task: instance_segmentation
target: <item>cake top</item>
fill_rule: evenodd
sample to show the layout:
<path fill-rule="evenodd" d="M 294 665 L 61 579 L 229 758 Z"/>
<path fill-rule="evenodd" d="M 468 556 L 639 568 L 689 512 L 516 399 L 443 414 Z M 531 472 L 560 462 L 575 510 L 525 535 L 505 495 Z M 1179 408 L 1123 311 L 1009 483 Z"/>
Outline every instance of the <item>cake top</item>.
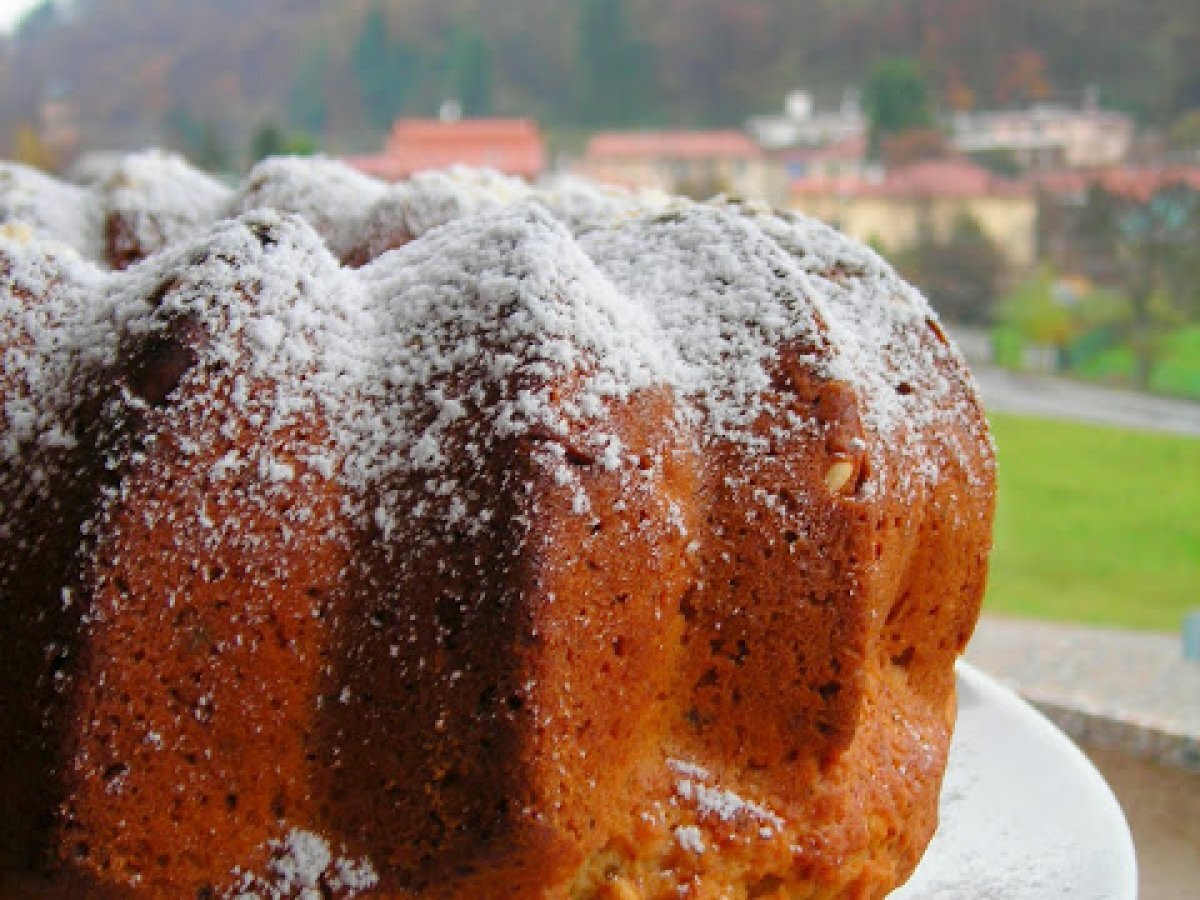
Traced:
<path fill-rule="evenodd" d="M 48 239 L 56 239 L 69 245 L 88 258 L 101 261 L 104 255 L 100 204 L 93 192 L 83 187 L 53 178 L 33 168 L 17 163 L 0 161 L 0 224 L 20 225 Z"/>
<path fill-rule="evenodd" d="M 182 320 L 198 323 L 206 336 L 202 359 L 236 363 L 235 399 L 258 403 L 247 384 L 273 384 L 264 424 L 277 430 L 318 409 L 333 438 L 328 459 L 313 461 L 342 480 L 355 496 L 400 474 L 442 476 L 441 495 L 456 492 L 445 461 L 464 448 L 445 445 L 454 422 L 472 417 L 469 453 L 529 431 L 565 436 L 586 421 L 591 453 L 610 469 L 633 466 L 604 422 L 610 404 L 649 388 L 669 389 L 681 422 L 699 441 L 736 441 L 752 456 L 768 442 L 753 426 L 766 414 L 794 429 L 818 428 L 817 421 L 788 408 L 772 385 L 772 368 L 783 345 L 799 351 L 818 376 L 847 384 L 858 399 L 877 477 L 895 451 L 917 460 L 931 479 L 937 459 L 924 446 L 927 425 L 961 420 L 975 401 L 969 380 L 925 300 L 872 251 L 806 216 L 783 216 L 721 200 L 703 203 L 573 184 L 537 189 L 492 173 L 458 169 L 387 187 L 329 160 L 268 160 L 231 193 L 166 156 L 133 157 L 104 180 L 120 209 L 151 207 L 166 249 L 124 272 L 105 271 L 46 235 L 79 246 L 80 231 L 56 204 L 88 196 L 79 189 L 14 168 L 0 208 L 11 224 L 0 239 L 0 334 L 9 375 L 21 384 L 5 408 L 4 453 L 11 459 L 32 445 L 65 440 L 64 411 L 131 342 Z M 356 270 L 339 265 L 335 252 L 365 235 L 397 226 L 409 241 Z M 248 211 L 226 219 L 211 211 L 217 204 Z M 580 382 L 565 404 L 559 393 L 570 378 Z"/>
<path fill-rule="evenodd" d="M 152 150 L 122 157 L 94 188 L 100 202 L 107 254 L 112 265 L 122 267 L 174 245 L 218 218 L 229 203 L 232 191 L 212 177 L 193 168 L 177 156 Z"/>
<path fill-rule="evenodd" d="M 305 219 L 322 237 L 336 256 L 341 257 L 349 250 L 358 235 L 359 223 L 371 207 L 387 190 L 384 184 L 334 160 L 323 157 L 270 157 L 256 164 L 243 179 L 224 214 L 235 215 L 257 209 L 272 209 L 281 213 L 295 213 Z"/>

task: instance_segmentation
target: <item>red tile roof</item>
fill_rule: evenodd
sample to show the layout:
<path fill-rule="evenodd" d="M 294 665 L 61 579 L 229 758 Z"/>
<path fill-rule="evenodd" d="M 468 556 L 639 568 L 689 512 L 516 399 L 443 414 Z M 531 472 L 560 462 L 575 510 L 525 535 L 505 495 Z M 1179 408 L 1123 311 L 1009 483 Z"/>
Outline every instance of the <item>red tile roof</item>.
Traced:
<path fill-rule="evenodd" d="M 605 132 L 594 135 L 587 144 L 584 158 L 590 162 L 602 162 L 631 159 L 709 159 L 720 158 L 753 159 L 762 156 L 760 148 L 742 132 L 731 130 L 709 131 L 617 132 Z"/>
<path fill-rule="evenodd" d="M 924 160 L 905 166 L 889 169 L 881 180 L 873 180 L 842 178 L 811 181 L 799 180 L 792 183 L 791 190 L 794 194 L 835 193 L 846 196 L 881 196 L 903 198 L 958 198 L 986 196 L 1027 194 L 1028 189 L 1024 184 L 1006 179 L 962 158 Z"/>
<path fill-rule="evenodd" d="M 1025 188 L 1019 183 L 1003 178 L 980 166 L 960 158 L 927 160 L 889 170 L 876 190 L 884 194 L 908 196 L 958 197 L 1025 192 Z"/>
<path fill-rule="evenodd" d="M 874 189 L 878 185 L 856 174 L 844 174 L 833 176 L 807 176 L 790 181 L 789 192 L 793 195 L 808 195 L 819 196 L 823 195 L 854 196 L 866 193 Z"/>
<path fill-rule="evenodd" d="M 1081 195 L 1094 183 L 1112 194 L 1136 201 L 1145 201 L 1164 187 L 1181 184 L 1200 190 L 1200 166 L 1173 166 L 1156 168 L 1142 167 L 1116 167 L 1084 171 L 1076 170 L 1063 170 L 1042 172 L 1035 176 L 1034 183 L 1040 191 L 1056 196 Z"/>
<path fill-rule="evenodd" d="M 536 123 L 527 119 L 468 119 L 452 122 L 418 119 L 402 119 L 395 122 L 381 155 L 346 158 L 347 163 L 367 173 L 390 180 L 399 180 L 423 170 L 444 168 L 456 164 L 491 168 L 504 173 L 532 180 L 541 175 L 546 169 L 546 151 L 543 137 Z"/>

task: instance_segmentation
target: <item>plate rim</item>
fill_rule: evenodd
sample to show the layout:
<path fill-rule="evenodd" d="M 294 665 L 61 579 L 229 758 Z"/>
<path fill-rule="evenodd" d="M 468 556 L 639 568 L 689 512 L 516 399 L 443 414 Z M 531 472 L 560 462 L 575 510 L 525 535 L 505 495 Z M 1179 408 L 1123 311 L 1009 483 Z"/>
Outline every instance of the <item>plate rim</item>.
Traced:
<path fill-rule="evenodd" d="M 1011 689 L 961 657 L 955 666 L 957 706 L 960 721 L 963 713 L 962 698 L 966 695 L 975 695 L 982 707 L 972 713 L 1018 724 L 1026 743 L 1051 750 L 1046 760 L 1058 770 L 1068 771 L 1083 784 L 1088 801 L 1086 809 L 1098 817 L 1102 824 L 1102 844 L 1092 849 L 1094 853 L 1103 853 L 1111 862 L 1112 881 L 1101 900 L 1136 900 L 1138 879 L 1135 845 L 1126 818 L 1112 789 L 1084 752 L 1057 726 L 1031 704 Z M 936 896 L 948 896 L 938 884 L 939 841 L 936 833 L 924 858 L 907 883 L 889 895 L 896 900 L 919 900 L 926 895 L 921 891 L 933 889 Z M 964 765 L 961 754 L 968 751 L 955 752 L 955 744 L 961 731 L 956 727 L 946 771 Z M 939 818 L 944 822 L 957 822 L 956 815 L 945 816 L 948 808 L 944 790 L 939 802 Z M 1055 893 L 1043 895 L 1058 897 L 1063 886 L 1053 886 Z M 1007 749 L 1000 745 L 992 752 L 1007 753 Z"/>

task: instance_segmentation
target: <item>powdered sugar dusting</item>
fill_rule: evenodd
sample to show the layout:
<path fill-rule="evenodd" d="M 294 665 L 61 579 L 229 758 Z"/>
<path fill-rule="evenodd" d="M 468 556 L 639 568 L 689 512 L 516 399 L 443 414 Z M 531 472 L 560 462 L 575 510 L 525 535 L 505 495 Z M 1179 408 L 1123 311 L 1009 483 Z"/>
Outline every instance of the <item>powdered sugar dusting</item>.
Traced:
<path fill-rule="evenodd" d="M 443 171 L 429 171 L 416 174 L 409 181 L 395 185 L 375 211 L 377 223 L 381 224 L 390 218 L 403 224 L 411 237 L 419 237 L 435 227 L 482 210 L 499 208 L 527 198 L 533 193 L 525 182 L 488 170 L 453 167 Z"/>
<path fill-rule="evenodd" d="M 359 221 L 385 190 L 384 184 L 357 171 L 338 161 L 319 157 L 272 157 L 259 162 L 246 176 L 229 205 L 229 215 L 235 215 L 257 209 L 271 209 L 277 212 L 298 214 L 306 220 L 328 244 L 332 252 L 340 258 L 350 251 L 358 236 Z"/>
<path fill-rule="evenodd" d="M 88 256 L 98 257 L 96 225 L 106 210 L 131 222 L 145 253 L 195 234 L 219 216 L 260 207 L 298 214 L 313 226 L 337 258 L 366 262 L 391 248 L 461 220 L 496 214 L 520 204 L 541 206 L 579 238 L 576 243 L 609 285 L 600 294 L 621 294 L 648 325 L 661 378 L 684 402 L 682 412 L 712 435 L 762 447 L 766 442 L 749 427 L 763 414 L 779 413 L 769 400 L 769 373 L 784 343 L 811 354 L 804 362 L 822 377 L 849 385 L 857 398 L 877 478 L 863 486 L 867 494 L 884 479 L 894 450 L 919 465 L 918 478 L 935 479 L 937 458 L 925 445 L 930 427 L 961 422 L 976 393 L 926 301 L 873 252 L 813 219 L 718 201 L 702 205 L 648 191 L 636 192 L 559 177 L 538 188 L 488 170 L 462 167 L 421 174 L 389 187 L 336 161 L 322 158 L 272 158 L 259 163 L 234 194 L 172 156 L 155 151 L 125 158 L 104 177 L 96 195 L 20 167 L 0 170 L 0 220 L 25 221 L 39 235 L 53 234 Z M 588 352 L 603 365 L 610 348 L 595 345 Z M 433 461 L 427 440 L 412 458 Z M 532 394 L 511 409 L 528 412 Z M 412 261 L 396 264 L 419 278 Z M 483 270 L 464 270 L 464 284 Z"/>
<path fill-rule="evenodd" d="M 666 763 L 678 776 L 674 786 L 675 795 L 681 800 L 692 805 L 701 818 L 714 819 L 727 824 L 758 822 L 757 835 L 763 840 L 769 839 L 784 827 L 784 821 L 777 813 L 762 805 L 743 798 L 734 792 L 713 784 L 713 777 L 705 768 L 683 760 L 669 758 Z M 679 843 L 687 848 L 682 838 Z"/>
<path fill-rule="evenodd" d="M 605 280 L 564 229 L 535 204 L 521 204 L 509 209 L 453 222 L 361 270 L 380 338 L 364 347 L 379 378 L 363 385 L 366 406 L 374 412 L 363 430 L 352 424 L 347 471 L 352 479 L 371 484 L 399 472 L 422 471 L 445 478 L 446 431 L 473 411 L 475 445 L 484 452 L 491 442 L 536 431 L 565 437 L 573 420 L 603 418 L 605 402 L 624 400 L 631 392 L 665 382 L 665 373 L 652 319 Z M 582 378 L 575 401 L 554 402 L 557 385 L 572 375 Z M 596 434 L 596 453 L 607 456 L 613 436 Z M 454 485 L 441 482 L 435 494 L 453 496 Z"/>
<path fill-rule="evenodd" d="M 879 474 L 886 470 L 888 454 L 898 451 L 920 467 L 919 475 L 931 481 L 937 477 L 936 460 L 923 445 L 931 428 L 963 423 L 965 410 L 976 402 L 976 390 L 945 336 L 938 319 L 924 297 L 900 278 L 873 250 L 848 238 L 824 224 L 801 214 L 783 216 L 747 209 L 757 223 L 796 262 L 804 295 L 819 298 L 830 350 L 826 365 L 829 377 L 851 384 L 859 401 L 859 410 L 866 428 L 878 438 L 872 460 Z"/>
<path fill-rule="evenodd" d="M 367 374 L 352 349 L 356 336 L 370 326 L 362 311 L 361 290 L 353 278 L 339 267 L 306 222 L 265 212 L 218 224 L 205 236 L 134 268 L 127 279 L 113 276 L 109 311 L 99 303 L 97 313 L 117 322 L 121 330 L 135 336 L 162 330 L 169 322 L 186 318 L 199 322 L 212 338 L 207 354 L 228 361 L 244 356 L 247 366 L 246 377 L 267 379 L 277 384 L 272 419 L 264 424 L 276 430 L 321 399 L 336 403 L 345 397 L 350 381 Z M 165 283 L 171 290 L 146 304 Z"/>
<path fill-rule="evenodd" d="M 229 188 L 191 166 L 178 155 L 151 150 L 124 157 L 99 185 L 100 194 L 105 198 L 104 207 L 110 217 L 118 217 L 138 246 L 140 256 L 152 254 L 194 234 L 200 228 L 215 220 L 231 195 Z"/>
<path fill-rule="evenodd" d="M 75 373 L 80 356 L 94 349 L 94 342 L 112 343 L 112 326 L 96 328 L 86 297 L 92 291 L 101 291 L 105 282 L 103 274 L 64 245 L 0 228 L 0 350 L 3 354 L 3 383 L 5 390 L 1 447 L 4 460 L 19 460 L 28 447 L 62 445 L 68 430 L 62 416 L 76 386 Z"/>
<path fill-rule="evenodd" d="M 702 833 L 699 828 L 692 826 L 678 826 L 674 831 L 674 835 L 678 844 L 685 850 L 696 855 L 701 855 L 706 851 Z"/>
<path fill-rule="evenodd" d="M 669 381 L 680 395 L 690 398 L 712 435 L 763 446 L 765 439 L 752 433 L 752 426 L 763 413 L 772 411 L 766 392 L 770 385 L 769 364 L 775 359 L 781 342 L 799 341 L 811 345 L 819 342 L 819 298 L 807 298 L 798 291 L 791 259 L 752 222 L 732 210 L 678 201 L 676 207 L 664 213 L 635 218 L 582 236 L 580 243 L 618 288 L 648 310 L 660 326 L 672 365 Z"/>
<path fill-rule="evenodd" d="M 212 339 L 204 352 L 215 358 L 246 358 L 245 378 L 269 380 L 276 388 L 263 425 L 274 431 L 319 406 L 335 441 L 329 455 L 312 462 L 322 472 L 337 473 L 355 497 L 397 474 L 425 472 L 436 477 L 436 496 L 453 496 L 457 485 L 445 477 L 447 430 L 468 418 L 478 419 L 471 452 L 483 453 L 490 442 L 531 432 L 565 436 L 574 422 L 601 422 L 590 433 L 595 457 L 612 470 L 624 464 L 618 439 L 601 427 L 607 405 L 657 385 L 671 389 L 682 425 L 703 436 L 741 443 L 749 453 L 766 446 L 754 425 L 765 414 L 780 416 L 770 373 L 784 344 L 815 372 L 852 387 L 880 459 L 896 444 L 919 461 L 924 426 L 955 415 L 971 395 L 950 350 L 932 336 L 937 323 L 925 302 L 871 252 L 812 220 L 727 205 L 652 201 L 598 189 L 588 202 L 601 211 L 578 238 L 546 212 L 570 193 L 577 208 L 589 192 L 579 184 L 540 192 L 501 176 L 464 170 L 427 174 L 391 190 L 330 160 L 285 159 L 260 163 L 230 205 L 234 208 L 262 203 L 295 208 L 318 223 L 330 243 L 353 243 L 367 213 L 391 209 L 418 238 L 355 273 L 341 267 L 304 222 L 263 211 L 219 224 L 122 276 L 105 277 L 74 262 L 56 276 L 47 272 L 56 256 L 43 242 L 12 253 L 11 277 L 33 279 L 21 295 L 52 298 L 27 314 L 11 288 L 6 294 L 9 368 L 26 386 L 7 399 L 6 454 L 65 433 L 53 413 L 63 402 L 42 372 L 115 364 L 120 346 L 182 319 L 198 320 Z M 108 179 L 111 191 L 128 193 L 130 205 L 181 208 L 164 190 L 196 193 L 187 227 L 223 193 L 181 173 L 177 159 L 155 154 L 131 159 Z M 390 534 L 391 512 L 375 504 L 358 512 Z M 288 468 L 259 461 L 268 481 L 287 482 Z M 173 286 L 160 307 L 149 302 L 166 282 Z M 244 379 L 229 387 L 234 400 L 245 395 Z M 563 397 L 563 379 L 577 379 L 578 389 Z M 447 516 L 463 510 L 447 501 Z"/>
<path fill-rule="evenodd" d="M 317 411 L 345 419 L 358 383 L 368 375 L 356 353 L 358 336 L 369 331 L 360 284 L 338 266 L 305 222 L 264 213 L 222 223 L 195 241 L 186 242 L 125 272 L 98 271 L 62 245 L 0 239 L 0 348 L 5 360 L 3 426 L 0 443 L 6 462 L 21 460 L 44 476 L 4 483 L 6 499 L 20 507 L 51 483 L 52 468 L 62 462 L 57 449 L 74 441 L 81 408 L 101 403 L 107 430 L 119 431 L 148 405 L 145 397 L 127 387 L 129 355 L 138 359 L 139 347 L 166 347 L 182 339 L 198 357 L 183 378 L 194 380 L 202 403 L 222 394 L 266 437 Z M 282 490 L 296 475 L 293 464 L 263 452 L 248 459 L 226 455 L 209 468 L 215 479 L 250 465 L 266 492 Z M 117 472 L 137 460 L 137 443 L 117 442 L 105 464 Z M 193 454 L 202 449 L 185 433 L 176 442 L 182 454 Z M 319 469 L 331 473 L 337 466 L 337 447 Z M 272 383 L 273 391 L 250 391 L 248 384 Z M 172 415 L 187 415 L 186 404 Z"/>
<path fill-rule="evenodd" d="M 673 203 L 672 197 L 658 189 L 632 189 L 600 184 L 570 175 L 558 175 L 547 180 L 536 193 L 536 199 L 576 235 L 611 225 L 620 220 L 665 209 Z"/>
<path fill-rule="evenodd" d="M 12 286 L 3 293 L 8 370 L 26 386 L 6 399 L 5 453 L 15 460 L 31 443 L 66 431 L 67 409 L 82 389 L 72 372 L 102 371 L 117 364 L 122 347 L 168 332 L 174 322 L 190 322 L 207 335 L 198 369 L 237 364 L 227 390 L 234 403 L 251 404 L 245 384 L 263 380 L 275 386 L 259 414 L 261 428 L 272 434 L 319 409 L 334 440 L 324 471 L 337 471 L 354 498 L 393 476 L 413 472 L 444 473 L 444 431 L 469 414 L 479 415 L 478 443 L 481 453 L 491 441 L 528 433 L 566 434 L 571 421 L 603 417 L 604 405 L 668 380 L 654 321 L 604 279 L 561 226 L 535 204 L 452 223 L 356 275 L 340 267 L 303 221 L 260 212 L 214 226 L 209 233 L 121 274 L 90 269 L 70 253 L 55 255 L 43 244 L 10 241 Z M 596 433 L 596 454 L 612 465 L 620 465 L 619 441 L 601 430 Z M 574 402 L 552 403 L 556 383 L 576 374 L 583 379 Z M 270 460 L 255 460 L 257 471 L 267 481 L 288 481 L 290 469 Z M 447 500 L 446 513 L 464 512 L 452 499 L 456 487 L 442 478 L 434 494 Z M 452 374 L 470 370 L 478 377 L 454 390 L 445 385 Z M 225 459 L 217 468 L 217 476 L 246 461 Z M 387 512 L 360 510 L 386 524 Z"/>
<path fill-rule="evenodd" d="M 616 187 L 604 186 L 569 176 L 555 176 L 535 188 L 519 179 L 487 169 L 453 166 L 447 169 L 419 172 L 406 181 L 388 186 L 352 227 L 346 249 L 357 247 L 369 259 L 405 240 L 415 239 L 440 226 L 463 217 L 529 200 L 536 201 L 576 235 L 609 225 L 621 219 L 664 208 L 671 202 L 669 196 L 658 190 L 633 191 Z"/>
<path fill-rule="evenodd" d="M 104 249 L 100 236 L 100 203 L 92 192 L 46 175 L 32 168 L 16 163 L 0 161 L 0 223 L 20 223 L 43 238 L 62 241 L 90 259 L 99 260 L 103 258 Z"/>
<path fill-rule="evenodd" d="M 339 897 L 352 898 L 378 884 L 378 876 L 370 860 L 365 857 L 357 858 L 335 857 L 327 841 L 317 833 L 293 828 L 282 839 L 270 842 L 271 857 L 264 876 L 234 872 L 238 884 L 229 895 L 236 900 L 283 900 L 288 897 L 303 900 L 320 900 L 332 891 Z"/>

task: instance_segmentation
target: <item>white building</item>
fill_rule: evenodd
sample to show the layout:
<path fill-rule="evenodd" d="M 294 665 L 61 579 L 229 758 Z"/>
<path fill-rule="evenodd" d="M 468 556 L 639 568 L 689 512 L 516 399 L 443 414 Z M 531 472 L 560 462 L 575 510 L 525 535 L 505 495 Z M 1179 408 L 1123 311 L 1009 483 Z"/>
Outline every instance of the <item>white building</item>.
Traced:
<path fill-rule="evenodd" d="M 838 109 L 819 112 L 810 93 L 801 89 L 787 94 L 782 115 L 753 117 L 746 121 L 746 129 L 759 145 L 767 149 L 779 149 L 797 147 L 814 147 L 843 142 L 865 134 L 867 126 L 856 89 L 846 89 Z"/>
<path fill-rule="evenodd" d="M 1131 118 L 1123 114 L 1096 108 L 1094 103 L 1086 103 L 1079 109 L 1043 104 L 1024 110 L 967 112 L 953 114 L 951 120 L 953 142 L 958 149 L 967 154 L 996 151 L 1010 151 L 1021 165 L 1034 169 L 1110 166 L 1124 162 L 1134 136 L 1134 124 Z"/>

